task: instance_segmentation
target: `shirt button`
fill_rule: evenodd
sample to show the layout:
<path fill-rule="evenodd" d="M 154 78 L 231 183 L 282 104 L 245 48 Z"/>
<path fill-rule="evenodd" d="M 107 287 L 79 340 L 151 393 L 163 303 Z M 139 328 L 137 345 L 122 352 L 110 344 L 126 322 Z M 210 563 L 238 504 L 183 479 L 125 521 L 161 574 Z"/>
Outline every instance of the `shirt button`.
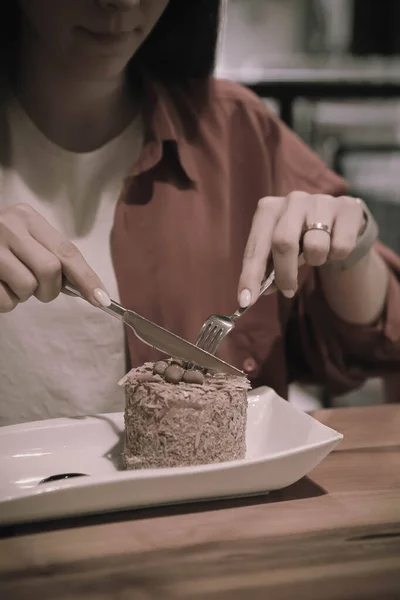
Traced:
<path fill-rule="evenodd" d="M 250 374 L 255 374 L 258 370 L 258 366 L 254 358 L 250 357 L 249 357 L 244 360 L 243 365 L 243 369 L 245 373 Z"/>

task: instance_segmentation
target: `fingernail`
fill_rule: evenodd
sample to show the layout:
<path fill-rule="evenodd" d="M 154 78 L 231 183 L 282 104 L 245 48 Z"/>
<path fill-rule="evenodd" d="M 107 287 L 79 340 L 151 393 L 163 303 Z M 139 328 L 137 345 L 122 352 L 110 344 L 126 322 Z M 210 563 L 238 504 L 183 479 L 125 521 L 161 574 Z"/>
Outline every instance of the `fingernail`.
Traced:
<path fill-rule="evenodd" d="M 251 299 L 251 294 L 249 290 L 248 289 L 244 289 L 240 294 L 239 299 L 239 303 L 241 308 L 246 308 L 250 305 Z"/>
<path fill-rule="evenodd" d="M 110 306 L 111 302 L 111 300 L 108 294 L 104 290 L 100 288 L 96 288 L 93 293 L 93 296 L 96 302 L 101 306 L 106 307 Z"/>
<path fill-rule="evenodd" d="M 281 290 L 281 292 L 285 297 L 289 298 L 293 298 L 295 294 L 295 291 L 293 290 Z"/>

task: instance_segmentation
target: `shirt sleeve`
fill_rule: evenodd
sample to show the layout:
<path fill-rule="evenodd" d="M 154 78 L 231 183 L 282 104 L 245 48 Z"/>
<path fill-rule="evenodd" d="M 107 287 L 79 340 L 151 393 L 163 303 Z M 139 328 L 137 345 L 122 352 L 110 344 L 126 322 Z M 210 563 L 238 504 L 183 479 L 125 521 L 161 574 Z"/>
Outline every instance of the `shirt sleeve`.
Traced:
<path fill-rule="evenodd" d="M 321 384 L 333 393 L 338 394 L 357 388 L 369 377 L 390 375 L 399 371 L 400 361 L 400 258 L 379 242 L 374 246 L 390 269 L 387 298 L 384 312 L 378 323 L 372 326 L 355 325 L 342 321 L 327 303 L 318 282 L 315 270 L 309 270 L 292 308 L 287 330 L 286 341 L 292 379 L 308 381 Z"/>
<path fill-rule="evenodd" d="M 400 368 L 400 257 L 379 242 L 374 247 L 385 261 L 390 272 L 387 298 L 384 312 L 379 322 L 373 326 L 354 325 L 342 321 L 329 306 L 319 285 L 316 269 L 305 268 L 299 280 L 299 291 L 292 305 L 286 331 L 287 354 L 291 379 L 311 381 L 322 384 L 333 393 L 342 393 L 360 386 L 368 377 L 385 375 L 398 372 Z M 295 190 L 327 194 L 339 197 L 348 193 L 347 185 L 340 177 L 328 169 L 324 163 L 292 132 L 278 119 L 270 116 L 268 123 L 267 141 L 270 147 L 271 165 L 275 195 L 285 195 Z"/>

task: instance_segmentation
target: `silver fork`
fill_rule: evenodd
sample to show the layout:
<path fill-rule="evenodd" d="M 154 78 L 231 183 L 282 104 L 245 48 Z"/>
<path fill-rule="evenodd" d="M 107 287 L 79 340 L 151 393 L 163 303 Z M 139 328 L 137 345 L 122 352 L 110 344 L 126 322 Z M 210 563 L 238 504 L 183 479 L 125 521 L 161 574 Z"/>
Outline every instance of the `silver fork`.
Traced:
<path fill-rule="evenodd" d="M 239 307 L 231 316 L 217 315 L 210 315 L 204 323 L 196 339 L 195 345 L 205 350 L 211 354 L 215 354 L 224 339 L 232 330 L 235 326 L 235 321 L 245 313 L 250 307 L 242 308 Z M 275 279 L 275 271 L 273 270 L 269 276 L 264 279 L 261 285 L 258 298 L 271 286 Z M 185 368 L 191 368 L 192 364 L 187 364 Z"/>

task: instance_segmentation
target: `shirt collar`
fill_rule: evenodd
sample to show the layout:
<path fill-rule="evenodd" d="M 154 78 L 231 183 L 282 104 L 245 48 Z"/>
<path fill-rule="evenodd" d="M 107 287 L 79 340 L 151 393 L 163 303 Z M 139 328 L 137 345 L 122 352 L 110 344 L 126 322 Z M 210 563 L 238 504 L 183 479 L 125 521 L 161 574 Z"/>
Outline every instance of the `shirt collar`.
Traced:
<path fill-rule="evenodd" d="M 191 102 L 191 90 L 176 86 L 166 87 L 146 76 L 142 76 L 142 97 L 144 103 L 142 109 L 144 128 L 144 146 L 142 155 L 132 170 L 131 174 L 136 175 L 155 166 L 162 158 L 165 150 L 164 142 L 171 142 L 175 145 L 177 157 L 182 168 L 189 180 L 193 183 L 197 181 L 198 175 L 194 153 L 194 143 L 199 122 L 196 107 L 197 102 Z"/>

